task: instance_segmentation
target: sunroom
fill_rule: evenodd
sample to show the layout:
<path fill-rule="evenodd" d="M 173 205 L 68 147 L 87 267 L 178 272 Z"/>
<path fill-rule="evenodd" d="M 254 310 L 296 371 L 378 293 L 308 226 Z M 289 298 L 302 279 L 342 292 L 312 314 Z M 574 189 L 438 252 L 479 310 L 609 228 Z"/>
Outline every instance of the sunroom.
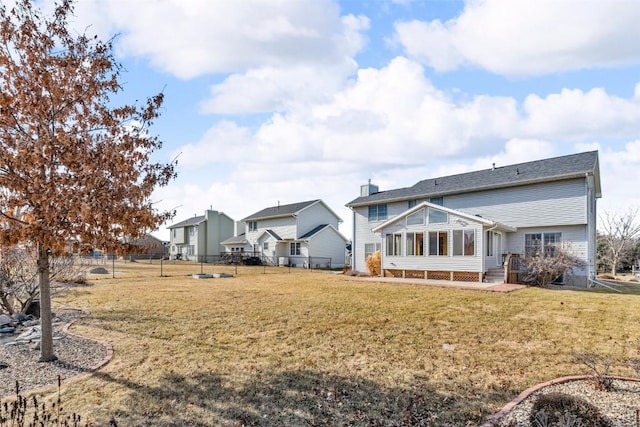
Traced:
<path fill-rule="evenodd" d="M 478 216 L 448 208 L 425 201 L 374 228 L 373 231 L 381 236 L 381 266 L 383 275 L 396 277 L 481 282 L 488 270 L 502 268 L 502 255 L 507 233 L 516 232 L 515 228 Z"/>

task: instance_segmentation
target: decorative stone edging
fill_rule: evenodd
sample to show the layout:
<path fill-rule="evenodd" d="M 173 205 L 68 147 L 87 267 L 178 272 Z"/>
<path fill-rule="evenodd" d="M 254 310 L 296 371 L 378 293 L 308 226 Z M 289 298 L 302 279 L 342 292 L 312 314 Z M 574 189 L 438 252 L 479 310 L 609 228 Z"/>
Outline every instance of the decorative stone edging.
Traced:
<path fill-rule="evenodd" d="M 77 379 L 82 376 L 88 375 L 105 366 L 111 359 L 113 355 L 113 347 L 108 341 L 98 340 L 71 332 L 69 329 L 72 325 L 82 319 L 78 318 L 73 320 L 66 325 L 62 328 L 62 332 L 66 334 L 89 340 L 96 342 L 100 344 L 105 348 L 106 354 L 104 358 L 99 362 L 93 366 L 89 368 L 89 372 L 82 373 L 72 377 L 69 379 Z M 83 312 L 84 314 L 89 315 L 87 312 Z"/>
<path fill-rule="evenodd" d="M 107 364 L 111 359 L 113 355 L 113 347 L 108 341 L 98 340 L 71 332 L 69 328 L 82 318 L 76 318 L 64 326 L 61 331 L 62 333 L 98 343 L 102 345 L 105 349 L 106 353 L 105 357 L 95 365 L 87 368 L 87 371 L 72 376 L 66 379 L 64 382 L 75 381 L 90 375 Z M 33 389 L 23 391 L 26 395 L 43 394 L 52 388 L 58 386 L 57 382 L 38 387 Z M 87 316 L 91 313 L 78 309 L 77 309 L 82 315 Z"/>
<path fill-rule="evenodd" d="M 592 379 L 593 375 L 578 375 L 576 376 L 569 376 L 561 377 L 535 385 L 526 389 L 514 399 L 508 403 L 498 412 L 491 417 L 487 422 L 483 423 L 480 427 L 495 427 L 500 419 L 505 416 L 515 407 L 527 398 L 532 394 L 546 387 L 558 384 L 566 383 L 571 381 L 588 380 Z M 615 376 L 609 376 L 609 378 L 626 381 L 640 382 L 640 379 L 636 378 L 621 377 Z"/>

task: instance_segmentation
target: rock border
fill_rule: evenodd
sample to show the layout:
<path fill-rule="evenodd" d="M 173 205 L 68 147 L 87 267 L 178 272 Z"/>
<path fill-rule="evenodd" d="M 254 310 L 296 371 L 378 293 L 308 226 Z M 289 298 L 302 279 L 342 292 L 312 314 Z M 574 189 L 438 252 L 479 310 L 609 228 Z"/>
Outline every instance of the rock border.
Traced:
<path fill-rule="evenodd" d="M 91 375 L 99 369 L 107 365 L 111 360 L 113 356 L 113 347 L 108 341 L 100 340 L 91 337 L 87 337 L 70 331 L 69 328 L 82 319 L 82 317 L 74 319 L 62 327 L 61 332 L 65 334 L 96 342 L 102 345 L 106 351 L 105 357 L 95 365 L 87 368 L 87 371 L 70 377 L 64 380 L 63 383 L 66 384 L 70 382 L 74 382 L 83 378 Z M 58 386 L 58 382 L 55 382 L 32 389 L 21 391 L 22 395 L 29 396 L 36 394 L 45 394 L 51 389 Z M 85 316 L 89 316 L 90 312 L 85 311 L 81 309 L 69 308 L 67 310 L 76 310 Z"/>
<path fill-rule="evenodd" d="M 573 381 L 585 380 L 589 380 L 594 377 L 591 375 L 576 375 L 574 376 L 568 376 L 556 378 L 530 387 L 523 391 L 515 398 L 504 406 L 500 411 L 496 413 L 488 420 L 479 426 L 482 427 L 495 427 L 498 421 L 505 416 L 515 407 L 527 398 L 532 394 L 546 387 L 558 384 L 561 384 Z M 609 376 L 609 378 L 624 381 L 640 382 L 640 379 L 636 378 L 613 376 Z"/>

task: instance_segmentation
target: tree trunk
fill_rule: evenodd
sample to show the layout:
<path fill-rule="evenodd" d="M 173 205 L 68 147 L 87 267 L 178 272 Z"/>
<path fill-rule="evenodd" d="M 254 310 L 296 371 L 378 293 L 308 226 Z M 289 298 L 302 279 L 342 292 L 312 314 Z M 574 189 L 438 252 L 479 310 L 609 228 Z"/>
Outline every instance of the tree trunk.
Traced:
<path fill-rule="evenodd" d="M 38 269 L 40 297 L 40 317 L 41 331 L 40 362 L 49 362 L 57 359 L 53 352 L 52 321 L 50 287 L 50 282 L 49 277 L 50 271 L 48 252 L 42 245 L 38 245 Z"/>
<path fill-rule="evenodd" d="M 617 272 L 617 266 L 619 258 L 620 257 L 614 254 L 611 258 L 611 267 L 610 274 L 613 276 L 615 276 Z"/>

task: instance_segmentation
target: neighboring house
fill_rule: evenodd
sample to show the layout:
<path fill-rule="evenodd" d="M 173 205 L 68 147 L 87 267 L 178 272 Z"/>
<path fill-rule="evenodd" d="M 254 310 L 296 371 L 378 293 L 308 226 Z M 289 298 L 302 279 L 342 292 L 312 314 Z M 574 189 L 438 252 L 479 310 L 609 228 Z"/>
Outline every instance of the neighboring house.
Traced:
<path fill-rule="evenodd" d="M 276 265 L 289 265 L 299 267 L 322 268 L 330 267 L 335 268 L 342 268 L 345 264 L 345 250 L 347 239 L 337 230 L 342 220 L 321 200 L 308 201 L 266 208 L 247 217 L 242 220 L 245 225 L 246 233 L 225 242 L 225 246 L 259 254 L 266 263 Z"/>
<path fill-rule="evenodd" d="M 163 258 L 168 255 L 168 248 L 169 242 L 163 241 L 148 233 L 145 237 L 131 240 L 130 243 L 131 247 L 130 253 L 126 258 L 133 259 L 147 259 L 151 258 L 158 259 Z"/>
<path fill-rule="evenodd" d="M 396 276 L 475 281 L 485 280 L 486 274 L 502 266 L 509 253 L 522 255 L 549 252 L 562 243 L 587 263 L 587 267 L 563 278 L 565 284 L 584 286 L 596 275 L 596 199 L 601 197 L 598 151 L 594 151 L 524 163 L 420 181 L 411 187 L 379 192 L 377 187 L 371 183 L 362 186 L 360 196 L 346 205 L 353 210 L 353 270 L 367 271 L 365 258 L 380 249 L 384 274 Z"/>
<path fill-rule="evenodd" d="M 170 233 L 169 254 L 171 259 L 184 259 L 196 261 L 207 262 L 215 260 L 226 249 L 221 243 L 234 235 L 235 227 L 234 220 L 225 214 L 214 210 L 206 210 L 204 216 L 197 216 L 180 222 L 168 227 Z"/>

